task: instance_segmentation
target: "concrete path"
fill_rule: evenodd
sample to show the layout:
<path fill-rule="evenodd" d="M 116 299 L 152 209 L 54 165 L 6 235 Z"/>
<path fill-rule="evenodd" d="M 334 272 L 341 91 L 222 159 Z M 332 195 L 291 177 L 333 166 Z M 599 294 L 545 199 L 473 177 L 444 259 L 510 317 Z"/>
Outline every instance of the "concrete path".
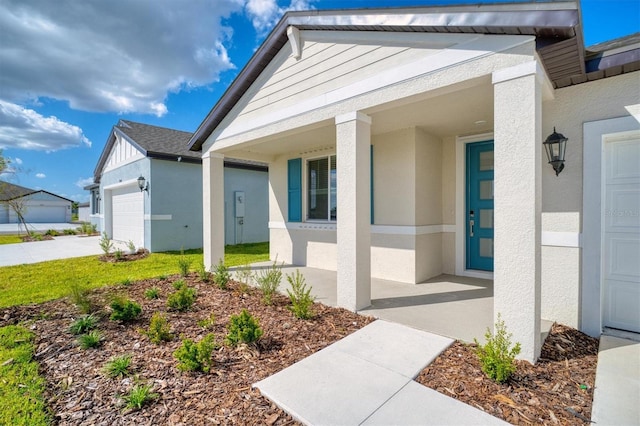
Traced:
<path fill-rule="evenodd" d="M 412 380 L 445 349 L 452 343 L 451 339 L 382 320 L 378 320 L 345 338 L 254 385 L 264 395 L 301 422 L 313 425 L 385 425 L 393 424 L 412 425 L 436 424 L 445 425 L 506 425 L 503 421 L 459 401 L 440 394 Z"/>
<path fill-rule="evenodd" d="M 591 421 L 599 426 L 614 425 L 618 426 L 631 425 L 640 425 L 640 342 L 610 336 L 602 335 L 600 341 Z"/>
<path fill-rule="evenodd" d="M 48 230 L 54 230 L 62 232 L 66 229 L 71 229 L 75 230 L 81 225 L 76 223 L 28 223 L 28 229 L 33 232 L 45 232 Z M 0 234 L 24 234 L 25 232 L 24 228 L 21 224 L 13 223 L 4 223 L 0 225 Z"/>
<path fill-rule="evenodd" d="M 103 253 L 99 245 L 100 236 L 61 236 L 56 237 L 52 240 L 0 245 L 0 267 L 5 266 L 36 263 L 44 261 L 101 254 Z"/>

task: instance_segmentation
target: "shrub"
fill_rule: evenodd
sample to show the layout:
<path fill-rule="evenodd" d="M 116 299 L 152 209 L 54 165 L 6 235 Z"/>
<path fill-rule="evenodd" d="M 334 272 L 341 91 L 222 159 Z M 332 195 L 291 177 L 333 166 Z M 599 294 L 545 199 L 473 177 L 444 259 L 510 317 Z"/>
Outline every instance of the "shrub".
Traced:
<path fill-rule="evenodd" d="M 113 247 L 113 243 L 112 242 L 107 235 L 106 231 L 102 233 L 102 236 L 99 242 L 99 244 L 105 255 L 109 255 Z"/>
<path fill-rule="evenodd" d="M 255 279 L 259 288 L 262 290 L 263 296 L 263 302 L 267 305 L 271 305 L 273 301 L 272 299 L 276 292 L 280 283 L 282 276 L 281 266 L 277 266 L 277 259 L 270 268 L 262 270 L 256 273 Z"/>
<path fill-rule="evenodd" d="M 245 308 L 239 315 L 231 315 L 228 327 L 228 333 L 226 337 L 226 341 L 229 345 L 234 346 L 238 345 L 240 343 L 251 343 L 257 341 L 262 336 L 263 332 L 259 325 L 258 320 L 253 317 Z"/>
<path fill-rule="evenodd" d="M 73 281 L 70 287 L 69 297 L 74 305 L 79 309 L 81 313 L 88 314 L 93 311 L 93 305 L 90 300 L 88 296 L 88 290 L 84 288 L 76 281 Z"/>
<path fill-rule="evenodd" d="M 116 260 L 120 260 L 122 259 L 124 254 L 122 250 L 119 248 L 117 248 L 114 252 L 114 256 Z"/>
<path fill-rule="evenodd" d="M 476 353 L 480 361 L 482 367 L 482 371 L 491 379 L 499 383 L 506 382 L 516 368 L 514 361 L 515 357 L 520 353 L 521 348 L 519 342 L 512 347 L 511 341 L 512 333 L 507 334 L 506 327 L 499 314 L 495 326 L 495 332 L 493 336 L 489 328 L 485 334 L 486 344 L 481 346 L 475 338 L 474 341 L 477 346 Z"/>
<path fill-rule="evenodd" d="M 59 236 L 61 234 L 57 231 L 52 229 L 48 229 L 44 234 L 45 235 L 55 237 L 55 236 Z"/>
<path fill-rule="evenodd" d="M 86 334 L 80 335 L 78 338 L 78 342 L 81 348 L 84 349 L 95 348 L 101 345 L 102 341 L 102 336 L 100 332 L 96 330 L 94 330 Z"/>
<path fill-rule="evenodd" d="M 189 310 L 193 304 L 195 300 L 196 296 L 196 289 L 184 286 L 178 290 L 174 293 L 170 294 L 167 300 L 167 305 L 170 309 L 175 310 L 182 312 Z"/>
<path fill-rule="evenodd" d="M 127 287 L 131 286 L 132 282 L 131 278 L 125 278 L 119 283 L 123 286 Z"/>
<path fill-rule="evenodd" d="M 314 302 L 315 298 L 310 295 L 311 291 L 311 287 L 307 287 L 304 276 L 297 269 L 295 274 L 287 274 L 287 278 L 292 290 L 286 289 L 292 305 L 289 308 L 297 318 L 304 319 L 310 319 L 313 315 L 311 308 Z"/>
<path fill-rule="evenodd" d="M 240 285 L 239 290 L 243 293 L 248 292 L 251 282 L 253 275 L 251 267 L 248 263 L 238 267 L 236 271 L 236 278 Z"/>
<path fill-rule="evenodd" d="M 149 327 L 147 331 L 143 332 L 149 338 L 152 343 L 159 344 L 164 341 L 169 341 L 173 339 L 173 336 L 170 331 L 170 327 L 166 318 L 166 316 L 156 311 L 152 316 Z"/>
<path fill-rule="evenodd" d="M 136 248 L 135 243 L 131 240 L 130 239 L 127 243 L 127 247 L 131 253 L 135 253 L 136 252 Z"/>
<path fill-rule="evenodd" d="M 181 279 L 173 282 L 172 285 L 175 290 L 179 290 L 185 286 L 186 284 L 186 282 L 182 279 Z"/>
<path fill-rule="evenodd" d="M 131 300 L 126 300 L 122 298 L 118 297 L 111 302 L 110 306 L 112 310 L 110 317 L 111 320 L 125 322 L 130 322 L 136 319 L 140 314 L 142 310 L 139 304 Z"/>
<path fill-rule="evenodd" d="M 77 232 L 75 230 L 71 229 L 64 229 L 63 231 L 64 235 L 76 235 Z"/>
<path fill-rule="evenodd" d="M 128 376 L 130 373 L 129 369 L 131 364 L 131 355 L 126 355 L 118 356 L 111 359 L 106 363 L 102 370 L 104 374 L 111 378 Z"/>
<path fill-rule="evenodd" d="M 184 255 L 184 251 L 182 248 L 181 253 L 181 254 L 178 258 L 178 265 L 180 274 L 184 277 L 188 275 L 191 264 L 191 260 L 186 256 Z"/>
<path fill-rule="evenodd" d="M 213 280 L 217 285 L 221 289 L 226 289 L 230 278 L 229 268 L 223 264 L 222 258 L 214 268 L 213 275 Z"/>
<path fill-rule="evenodd" d="M 203 261 L 199 264 L 198 273 L 199 277 L 201 281 L 205 282 L 209 282 L 211 277 L 211 272 L 207 271 Z"/>
<path fill-rule="evenodd" d="M 151 393 L 152 385 L 135 385 L 128 394 L 122 396 L 121 399 L 125 402 L 126 408 L 133 409 L 140 409 L 146 404 L 158 398 L 158 393 Z"/>
<path fill-rule="evenodd" d="M 212 353 L 218 346 L 215 342 L 215 336 L 212 334 L 207 334 L 200 342 L 196 343 L 189 339 L 183 339 L 182 344 L 174 353 L 173 356 L 179 361 L 177 367 L 182 371 L 197 371 L 208 372 L 213 364 L 213 361 L 211 357 Z"/>
<path fill-rule="evenodd" d="M 209 317 L 199 320 L 198 320 L 197 324 L 204 329 L 212 329 L 215 324 L 215 314 L 211 313 Z"/>
<path fill-rule="evenodd" d="M 85 333 L 96 328 L 98 322 L 98 318 L 91 314 L 92 315 L 86 315 L 82 317 L 78 318 L 70 325 L 69 330 L 71 333 L 77 335 Z"/>
<path fill-rule="evenodd" d="M 153 288 L 146 289 L 144 294 L 146 298 L 151 299 L 158 299 L 159 297 L 159 288 L 155 287 L 151 287 Z"/>

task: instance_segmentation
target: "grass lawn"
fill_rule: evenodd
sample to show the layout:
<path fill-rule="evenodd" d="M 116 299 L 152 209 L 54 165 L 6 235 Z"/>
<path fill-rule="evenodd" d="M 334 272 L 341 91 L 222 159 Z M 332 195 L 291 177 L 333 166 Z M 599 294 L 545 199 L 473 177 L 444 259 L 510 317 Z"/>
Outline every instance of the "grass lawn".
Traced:
<path fill-rule="evenodd" d="M 0 307 L 38 303 L 67 296 L 73 283 L 83 288 L 90 289 L 120 283 L 126 280 L 134 281 L 154 277 L 179 273 L 178 262 L 182 256 L 180 252 L 167 252 L 163 253 L 153 253 L 144 259 L 128 262 L 109 263 L 101 262 L 97 256 L 91 256 L 14 266 L 0 267 Z M 227 267 L 268 260 L 269 254 L 268 242 L 226 246 L 225 261 Z M 190 271 L 196 271 L 203 260 L 202 249 L 184 251 L 184 256 L 191 261 Z"/>
<path fill-rule="evenodd" d="M 32 360 L 34 349 L 32 342 L 34 336 L 32 332 L 20 326 L 8 326 L 0 328 L 0 387 L 0 425 L 27 425 L 31 426 L 48 425 L 50 421 L 44 401 L 43 394 L 45 383 L 44 379 L 38 374 L 38 364 Z"/>
<path fill-rule="evenodd" d="M 0 235 L 0 244 L 8 244 L 21 243 L 22 241 L 21 236 L 16 234 L 11 234 L 13 235 Z"/>

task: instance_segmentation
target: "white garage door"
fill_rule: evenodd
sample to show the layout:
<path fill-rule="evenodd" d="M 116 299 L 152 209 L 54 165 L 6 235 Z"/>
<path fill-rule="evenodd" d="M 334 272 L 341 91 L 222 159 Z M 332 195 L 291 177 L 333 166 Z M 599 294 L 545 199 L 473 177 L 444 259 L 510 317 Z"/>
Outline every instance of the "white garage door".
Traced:
<path fill-rule="evenodd" d="M 640 332 L 640 132 L 629 137 L 605 142 L 605 189 L 603 264 L 604 292 L 604 326 L 636 332 Z"/>
<path fill-rule="evenodd" d="M 138 246 L 142 246 L 144 242 L 144 203 L 143 194 L 136 186 L 120 188 L 112 190 L 112 224 L 113 234 L 112 239 L 127 242 L 131 240 Z"/>
<path fill-rule="evenodd" d="M 27 205 L 26 212 L 24 216 L 27 223 L 62 223 L 66 222 L 66 206 L 49 206 Z"/>

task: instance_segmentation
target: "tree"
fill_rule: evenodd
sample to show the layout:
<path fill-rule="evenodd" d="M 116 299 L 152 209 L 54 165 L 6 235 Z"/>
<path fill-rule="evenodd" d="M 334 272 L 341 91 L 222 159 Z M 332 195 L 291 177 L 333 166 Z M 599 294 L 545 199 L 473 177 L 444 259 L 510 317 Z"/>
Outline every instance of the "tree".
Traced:
<path fill-rule="evenodd" d="M 15 213 L 18 219 L 18 223 L 24 226 L 25 231 L 28 235 L 29 232 L 25 218 L 27 207 L 27 198 L 23 188 L 12 184 L 3 179 L 4 180 L 0 180 L 0 204 L 4 204 L 9 209 Z M 15 175 L 16 171 L 15 169 L 9 167 L 10 163 L 10 160 L 4 157 L 2 150 L 0 150 L 0 176 Z"/>

